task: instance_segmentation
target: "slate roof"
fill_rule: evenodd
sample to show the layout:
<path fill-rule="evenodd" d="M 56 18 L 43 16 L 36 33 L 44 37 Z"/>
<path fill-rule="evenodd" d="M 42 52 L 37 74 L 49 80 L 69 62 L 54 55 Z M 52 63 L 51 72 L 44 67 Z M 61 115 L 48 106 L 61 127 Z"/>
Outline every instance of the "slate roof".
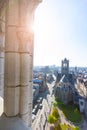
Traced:
<path fill-rule="evenodd" d="M 69 83 L 69 81 L 66 75 L 63 75 L 63 76 L 60 81 L 60 82 L 65 83 Z"/>
<path fill-rule="evenodd" d="M 37 79 L 33 79 L 33 83 L 42 83 L 42 80 Z"/>

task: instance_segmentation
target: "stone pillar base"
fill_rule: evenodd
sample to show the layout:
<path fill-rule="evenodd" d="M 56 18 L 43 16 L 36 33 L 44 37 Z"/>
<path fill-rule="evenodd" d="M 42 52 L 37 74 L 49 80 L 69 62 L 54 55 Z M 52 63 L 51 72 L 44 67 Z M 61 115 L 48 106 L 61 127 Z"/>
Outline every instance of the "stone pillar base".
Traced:
<path fill-rule="evenodd" d="M 29 130 L 31 129 L 27 126 L 26 125 L 23 121 L 23 120 L 18 117 L 7 117 L 3 114 L 0 118 L 0 130 Z"/>

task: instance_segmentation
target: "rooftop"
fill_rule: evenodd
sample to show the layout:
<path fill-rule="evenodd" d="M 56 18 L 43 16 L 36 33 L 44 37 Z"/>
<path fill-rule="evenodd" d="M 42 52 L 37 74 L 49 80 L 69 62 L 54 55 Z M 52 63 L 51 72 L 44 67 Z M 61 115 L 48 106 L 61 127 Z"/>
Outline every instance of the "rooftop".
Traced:
<path fill-rule="evenodd" d="M 60 81 L 60 82 L 64 83 L 68 83 L 69 81 L 66 75 L 63 75 L 63 76 Z"/>

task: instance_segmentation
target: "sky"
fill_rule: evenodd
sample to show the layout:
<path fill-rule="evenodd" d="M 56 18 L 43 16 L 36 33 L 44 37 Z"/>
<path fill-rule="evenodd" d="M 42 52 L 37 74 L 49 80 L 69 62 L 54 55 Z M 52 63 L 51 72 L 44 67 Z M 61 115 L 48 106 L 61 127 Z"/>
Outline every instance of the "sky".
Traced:
<path fill-rule="evenodd" d="M 66 57 L 70 62 L 70 66 L 76 66 L 87 67 L 87 0 L 43 0 L 43 1 L 37 8 L 35 13 L 34 32 L 35 30 L 34 49 L 34 65 L 40 65 L 38 66 L 44 65 L 42 66 L 49 65 L 54 65 L 61 66 L 61 60 L 65 58 Z"/>

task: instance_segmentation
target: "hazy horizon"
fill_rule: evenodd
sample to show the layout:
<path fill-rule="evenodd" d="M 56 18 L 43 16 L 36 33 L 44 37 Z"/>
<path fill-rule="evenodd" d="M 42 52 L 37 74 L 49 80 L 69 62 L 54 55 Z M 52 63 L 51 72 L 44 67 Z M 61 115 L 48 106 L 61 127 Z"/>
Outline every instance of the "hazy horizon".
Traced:
<path fill-rule="evenodd" d="M 43 1 L 38 7 L 36 10 L 35 21 L 35 36 L 34 55 L 34 65 L 40 65 L 38 66 L 45 65 L 54 65 L 61 66 L 61 60 L 62 60 L 66 57 L 70 62 L 70 66 L 77 66 L 86 67 L 87 65 L 86 55 L 87 53 L 87 7 L 86 9 L 87 2 L 86 0 L 82 1 L 82 0 L 60 0 L 43 0 Z"/>

